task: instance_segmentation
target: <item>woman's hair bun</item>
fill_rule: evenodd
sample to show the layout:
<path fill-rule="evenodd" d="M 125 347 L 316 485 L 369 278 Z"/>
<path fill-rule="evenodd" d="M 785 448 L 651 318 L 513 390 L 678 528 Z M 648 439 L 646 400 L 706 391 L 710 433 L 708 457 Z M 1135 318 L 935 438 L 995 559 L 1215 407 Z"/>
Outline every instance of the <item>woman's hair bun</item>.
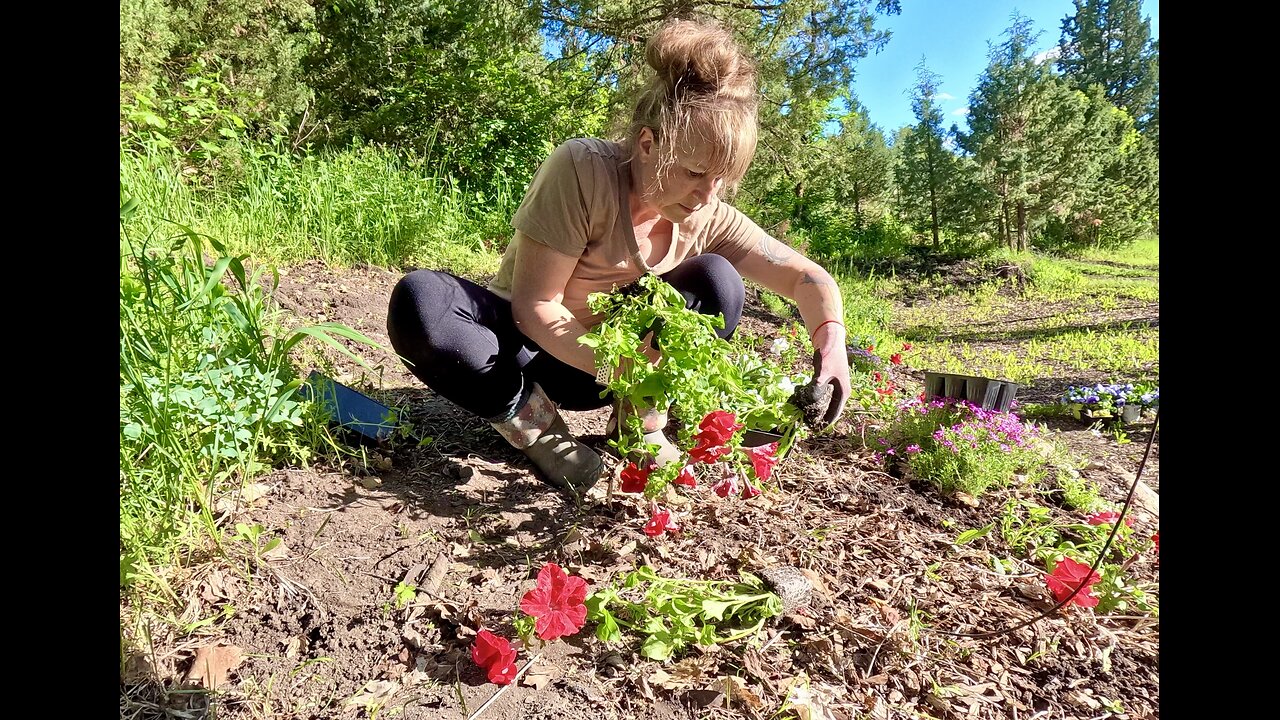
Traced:
<path fill-rule="evenodd" d="M 730 32 L 717 24 L 687 20 L 672 20 L 662 25 L 650 39 L 646 47 L 646 61 L 663 81 L 670 93 L 722 94 L 754 93 L 755 64 L 743 54 Z"/>

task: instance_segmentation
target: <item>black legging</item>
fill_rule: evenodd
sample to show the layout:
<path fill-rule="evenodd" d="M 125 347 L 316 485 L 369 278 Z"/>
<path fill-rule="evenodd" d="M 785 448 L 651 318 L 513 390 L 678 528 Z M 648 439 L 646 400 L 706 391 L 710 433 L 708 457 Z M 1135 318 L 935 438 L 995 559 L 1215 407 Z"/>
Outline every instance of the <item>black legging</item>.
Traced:
<path fill-rule="evenodd" d="M 400 280 L 390 296 L 387 327 L 391 343 L 413 374 L 438 394 L 466 410 L 495 423 L 507 420 L 522 405 L 535 381 L 551 399 L 567 410 L 589 410 L 605 406 L 611 399 L 599 397 L 603 389 L 592 376 L 557 359 L 517 330 L 512 318 L 510 302 L 472 282 L 440 271 L 416 270 Z M 709 315 L 724 314 L 725 326 L 716 334 L 726 339 L 732 335 L 741 317 L 746 293 L 741 276 L 724 257 L 708 253 L 688 259 L 661 277 L 685 297 L 687 308 Z"/>

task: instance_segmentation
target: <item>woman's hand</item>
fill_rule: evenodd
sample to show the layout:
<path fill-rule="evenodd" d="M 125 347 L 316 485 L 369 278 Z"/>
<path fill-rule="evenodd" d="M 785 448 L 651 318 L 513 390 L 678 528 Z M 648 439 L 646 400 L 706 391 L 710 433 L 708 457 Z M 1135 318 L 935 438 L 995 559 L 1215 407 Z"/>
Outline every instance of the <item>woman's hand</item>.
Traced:
<path fill-rule="evenodd" d="M 840 417 L 851 393 L 851 383 L 847 352 L 845 346 L 845 332 L 843 326 L 832 321 L 818 328 L 813 341 L 815 350 L 813 358 L 814 370 L 814 382 L 818 384 L 829 383 L 832 387 L 832 396 L 823 419 L 823 426 L 828 427 Z"/>

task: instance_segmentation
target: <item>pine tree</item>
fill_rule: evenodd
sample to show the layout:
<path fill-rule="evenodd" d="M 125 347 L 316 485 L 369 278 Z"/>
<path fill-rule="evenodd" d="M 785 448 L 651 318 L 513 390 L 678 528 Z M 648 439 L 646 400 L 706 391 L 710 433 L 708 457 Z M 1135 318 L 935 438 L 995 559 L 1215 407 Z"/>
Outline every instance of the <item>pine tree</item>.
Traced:
<path fill-rule="evenodd" d="M 1151 102 L 1155 91 L 1158 50 L 1151 38 L 1149 20 L 1140 16 L 1140 0 L 1074 0 L 1075 14 L 1063 19 L 1058 64 L 1061 71 L 1077 90 L 1086 91 L 1092 83 L 1101 85 L 1107 99 L 1114 105 L 1128 112 L 1135 120 L 1142 121 L 1151 110 Z"/>

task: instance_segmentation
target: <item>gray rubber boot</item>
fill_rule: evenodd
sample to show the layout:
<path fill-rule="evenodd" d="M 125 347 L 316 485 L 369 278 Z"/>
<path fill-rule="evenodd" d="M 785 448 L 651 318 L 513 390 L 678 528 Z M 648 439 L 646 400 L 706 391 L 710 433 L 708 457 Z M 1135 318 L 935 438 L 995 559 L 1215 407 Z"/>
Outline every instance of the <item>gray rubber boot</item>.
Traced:
<path fill-rule="evenodd" d="M 535 382 L 528 400 L 509 421 L 490 424 L 514 447 L 521 450 L 533 463 L 541 480 L 577 498 L 581 498 L 599 479 L 604 469 L 603 461 L 597 453 L 574 438 L 566 426 L 555 405 Z"/>
<path fill-rule="evenodd" d="M 658 468 L 681 459 L 682 453 L 666 436 L 664 431 L 667 424 L 667 413 L 651 408 L 639 412 L 642 424 L 642 434 L 643 442 L 658 446 L 658 451 L 651 457 Z M 615 403 L 613 411 L 606 427 L 606 435 L 615 436 L 620 430 L 620 415 L 629 415 L 636 412 L 629 402 Z"/>

